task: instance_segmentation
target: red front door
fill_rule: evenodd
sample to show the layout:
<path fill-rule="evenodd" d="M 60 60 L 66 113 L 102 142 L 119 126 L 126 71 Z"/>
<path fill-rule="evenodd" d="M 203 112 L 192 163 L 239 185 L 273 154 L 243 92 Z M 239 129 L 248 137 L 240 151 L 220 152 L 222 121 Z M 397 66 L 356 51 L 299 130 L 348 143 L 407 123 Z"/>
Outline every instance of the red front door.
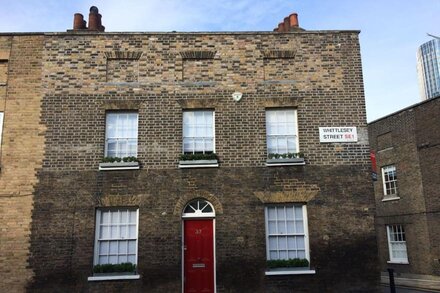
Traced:
<path fill-rule="evenodd" d="M 192 292 L 196 293 L 203 292 L 209 293 L 214 292 L 214 258 L 213 225 L 213 219 L 205 219 L 201 220 L 184 220 L 184 292 L 188 293 Z"/>

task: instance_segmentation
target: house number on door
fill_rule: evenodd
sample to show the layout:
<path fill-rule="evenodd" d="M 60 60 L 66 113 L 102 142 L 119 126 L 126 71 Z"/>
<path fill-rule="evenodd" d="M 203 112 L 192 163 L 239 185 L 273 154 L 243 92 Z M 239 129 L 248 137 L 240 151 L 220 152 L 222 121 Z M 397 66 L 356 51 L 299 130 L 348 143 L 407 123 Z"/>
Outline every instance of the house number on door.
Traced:
<path fill-rule="evenodd" d="M 195 229 L 195 234 L 197 235 L 202 234 L 202 229 Z"/>

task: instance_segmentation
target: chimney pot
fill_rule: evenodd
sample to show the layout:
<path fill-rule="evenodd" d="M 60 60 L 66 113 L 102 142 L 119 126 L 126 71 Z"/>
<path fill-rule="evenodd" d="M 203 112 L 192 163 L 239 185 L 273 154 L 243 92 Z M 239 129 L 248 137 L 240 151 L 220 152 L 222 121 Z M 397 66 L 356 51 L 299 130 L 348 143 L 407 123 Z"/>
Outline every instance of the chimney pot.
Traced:
<path fill-rule="evenodd" d="M 106 27 L 102 26 L 102 20 L 101 22 L 102 16 L 99 12 L 98 8 L 96 6 L 92 6 L 90 9 L 89 18 L 89 30 L 101 31 L 102 32 L 106 29 L 104 28 Z"/>
<path fill-rule="evenodd" d="M 98 14 L 94 13 L 95 12 L 90 12 L 89 17 L 89 24 L 88 29 L 91 30 L 98 30 L 100 26 L 99 23 L 99 19 Z"/>
<path fill-rule="evenodd" d="M 299 27 L 298 16 L 297 12 L 289 15 L 290 27 L 292 28 Z"/>
<path fill-rule="evenodd" d="M 290 21 L 289 17 L 285 17 L 284 20 L 284 25 L 285 31 L 290 31 Z"/>
<path fill-rule="evenodd" d="M 95 6 L 91 6 L 89 12 L 92 13 L 98 14 L 99 12 L 98 8 Z"/>
<path fill-rule="evenodd" d="M 85 22 L 82 14 L 78 13 L 75 13 L 74 16 L 73 29 L 76 30 L 85 29 Z"/>
<path fill-rule="evenodd" d="M 285 31 L 284 28 L 284 22 L 282 22 L 278 24 L 278 32 L 284 32 Z"/>

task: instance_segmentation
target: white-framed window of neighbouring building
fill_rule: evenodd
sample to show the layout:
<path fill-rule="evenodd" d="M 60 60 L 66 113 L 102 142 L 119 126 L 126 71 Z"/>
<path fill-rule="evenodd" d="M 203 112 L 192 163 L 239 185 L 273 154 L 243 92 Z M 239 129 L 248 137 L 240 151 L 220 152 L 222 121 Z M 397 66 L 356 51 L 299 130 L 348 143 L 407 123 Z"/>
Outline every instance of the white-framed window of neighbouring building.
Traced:
<path fill-rule="evenodd" d="M 390 166 L 386 166 L 382 167 L 382 174 L 383 188 L 384 196 L 387 197 L 396 197 L 397 195 L 397 177 L 396 166 L 394 165 L 388 165 Z"/>
<path fill-rule="evenodd" d="M 130 263 L 137 264 L 138 244 L 138 208 L 101 208 L 96 211 L 96 225 L 95 246 L 94 265 L 113 264 Z"/>
<path fill-rule="evenodd" d="M 407 249 L 405 233 L 404 226 L 396 224 L 397 225 L 388 225 L 387 228 L 388 246 L 389 250 L 390 262 L 400 263 L 404 263 L 404 264 L 408 263 Z"/>
<path fill-rule="evenodd" d="M 306 205 L 296 204 L 288 204 L 284 205 L 271 205 L 265 207 L 266 237 L 267 260 L 285 260 L 298 258 L 310 260 L 309 253 L 308 228 L 307 221 L 307 212 Z"/>
<path fill-rule="evenodd" d="M 215 153 L 215 125 L 214 120 L 215 114 L 213 110 L 196 110 L 192 111 L 183 111 L 183 154 L 206 154 Z"/>
<path fill-rule="evenodd" d="M 297 110 L 293 109 L 266 109 L 266 125 L 267 147 L 267 151 L 268 155 L 273 154 L 280 154 L 295 153 L 299 152 L 297 121 Z"/>
<path fill-rule="evenodd" d="M 105 157 L 117 157 L 121 158 L 128 157 L 137 157 L 138 141 L 138 112 L 106 112 L 106 118 Z"/>

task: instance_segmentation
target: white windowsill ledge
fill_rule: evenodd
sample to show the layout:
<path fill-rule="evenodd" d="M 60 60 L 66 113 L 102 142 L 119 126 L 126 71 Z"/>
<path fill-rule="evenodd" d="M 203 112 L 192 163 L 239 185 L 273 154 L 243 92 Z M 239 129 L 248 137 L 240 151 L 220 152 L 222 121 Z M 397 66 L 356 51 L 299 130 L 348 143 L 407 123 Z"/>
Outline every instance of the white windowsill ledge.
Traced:
<path fill-rule="evenodd" d="M 401 264 L 406 265 L 410 263 L 407 261 L 387 261 L 388 264 Z"/>
<path fill-rule="evenodd" d="M 316 274 L 316 270 L 310 269 L 299 269 L 301 270 L 295 269 L 290 269 L 290 270 L 286 268 L 285 270 L 269 270 L 265 272 L 266 277 L 267 276 L 274 275 L 297 275 L 312 274 Z"/>
<path fill-rule="evenodd" d="M 396 196 L 397 197 L 389 197 L 382 199 L 382 202 L 391 201 L 400 200 L 400 197 Z"/>
<path fill-rule="evenodd" d="M 112 163 L 100 163 L 99 166 L 99 170 L 102 171 L 122 170 L 135 170 L 139 169 L 139 162 L 114 162 Z"/>
<path fill-rule="evenodd" d="M 179 161 L 178 169 L 179 168 L 212 168 L 219 167 L 218 161 L 216 160 L 189 160 L 185 161 Z"/>
<path fill-rule="evenodd" d="M 140 275 L 109 275 L 107 276 L 94 276 L 88 277 L 88 281 L 104 281 L 121 280 L 131 280 L 140 279 Z"/>

